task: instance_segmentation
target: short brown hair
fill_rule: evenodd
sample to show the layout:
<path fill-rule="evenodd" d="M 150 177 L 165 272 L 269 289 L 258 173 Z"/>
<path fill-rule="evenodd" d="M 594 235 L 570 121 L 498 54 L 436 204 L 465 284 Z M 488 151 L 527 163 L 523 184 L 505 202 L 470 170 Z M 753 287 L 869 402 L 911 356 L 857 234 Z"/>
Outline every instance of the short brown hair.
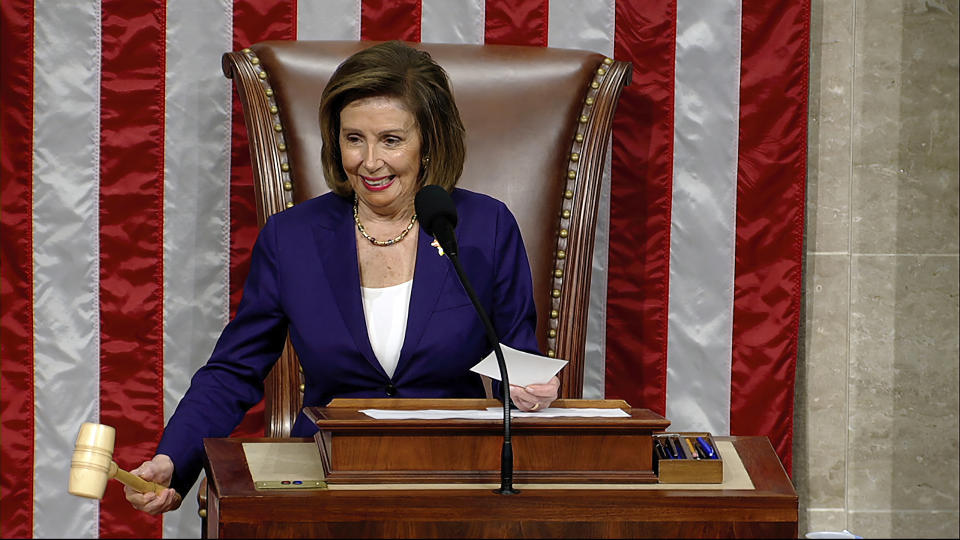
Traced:
<path fill-rule="evenodd" d="M 339 143 L 340 113 L 347 104 L 362 98 L 385 96 L 399 98 L 417 121 L 421 137 L 421 159 L 424 164 L 419 180 L 422 185 L 433 184 L 452 190 L 461 175 L 465 156 L 464 129 L 445 71 L 426 52 L 415 49 L 398 41 L 388 41 L 362 50 L 347 58 L 335 71 L 322 94 L 319 115 L 323 146 L 321 156 L 326 183 L 332 191 L 342 196 L 352 196 L 352 188 L 343 169 Z"/>

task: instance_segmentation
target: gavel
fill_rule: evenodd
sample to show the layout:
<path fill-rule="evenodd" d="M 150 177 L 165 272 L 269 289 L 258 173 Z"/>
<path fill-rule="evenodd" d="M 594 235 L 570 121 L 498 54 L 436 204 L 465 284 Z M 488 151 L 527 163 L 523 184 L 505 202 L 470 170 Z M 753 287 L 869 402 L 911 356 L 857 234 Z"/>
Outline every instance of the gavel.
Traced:
<path fill-rule="evenodd" d="M 147 481 L 120 468 L 112 459 L 116 433 L 115 428 L 103 424 L 85 423 L 81 425 L 71 463 L 68 491 L 70 494 L 93 499 L 102 499 L 109 478 L 115 478 L 122 483 L 142 493 L 153 492 L 159 495 L 166 488 L 153 482 Z"/>

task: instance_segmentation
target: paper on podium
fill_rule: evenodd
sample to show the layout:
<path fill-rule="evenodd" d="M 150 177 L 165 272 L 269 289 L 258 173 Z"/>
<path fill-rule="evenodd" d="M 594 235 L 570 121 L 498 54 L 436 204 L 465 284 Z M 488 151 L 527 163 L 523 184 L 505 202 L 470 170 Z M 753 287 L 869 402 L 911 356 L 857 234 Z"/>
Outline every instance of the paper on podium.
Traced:
<path fill-rule="evenodd" d="M 411 410 L 387 409 L 363 409 L 358 411 L 375 419 L 407 420 L 412 419 L 465 419 L 496 420 L 503 417 L 503 411 L 501 407 L 491 407 L 485 410 L 435 409 Z M 535 412 L 526 412 L 515 410 L 510 413 L 512 417 L 540 418 L 553 417 L 630 417 L 627 412 L 618 408 L 557 408 L 549 407 Z"/>
<path fill-rule="evenodd" d="M 547 382 L 563 368 L 568 362 L 564 360 L 554 359 L 517 350 L 501 344 L 509 380 L 511 385 L 522 386 Z M 500 380 L 500 372 L 495 352 L 491 353 L 470 370 L 495 380 Z"/>

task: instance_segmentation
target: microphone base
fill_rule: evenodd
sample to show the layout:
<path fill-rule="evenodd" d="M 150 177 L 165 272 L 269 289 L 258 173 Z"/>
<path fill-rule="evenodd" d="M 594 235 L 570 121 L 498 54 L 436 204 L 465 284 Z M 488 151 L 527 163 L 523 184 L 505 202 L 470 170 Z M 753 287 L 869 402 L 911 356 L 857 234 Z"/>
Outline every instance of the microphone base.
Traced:
<path fill-rule="evenodd" d="M 511 487 L 507 488 L 502 487 L 494 490 L 492 492 L 500 495 L 513 495 L 521 493 L 521 491 Z"/>

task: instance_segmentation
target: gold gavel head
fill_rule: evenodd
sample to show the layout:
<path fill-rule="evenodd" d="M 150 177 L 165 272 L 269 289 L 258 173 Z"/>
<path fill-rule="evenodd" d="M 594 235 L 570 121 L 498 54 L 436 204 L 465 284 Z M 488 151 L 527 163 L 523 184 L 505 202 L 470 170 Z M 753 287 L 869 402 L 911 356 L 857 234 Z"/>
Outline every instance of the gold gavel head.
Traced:
<path fill-rule="evenodd" d="M 115 428 L 106 425 L 91 423 L 83 423 L 78 434 L 71 463 L 68 491 L 71 494 L 87 498 L 102 499 L 108 480 L 117 474 L 117 467 L 112 458 L 114 449 L 116 434 Z"/>

